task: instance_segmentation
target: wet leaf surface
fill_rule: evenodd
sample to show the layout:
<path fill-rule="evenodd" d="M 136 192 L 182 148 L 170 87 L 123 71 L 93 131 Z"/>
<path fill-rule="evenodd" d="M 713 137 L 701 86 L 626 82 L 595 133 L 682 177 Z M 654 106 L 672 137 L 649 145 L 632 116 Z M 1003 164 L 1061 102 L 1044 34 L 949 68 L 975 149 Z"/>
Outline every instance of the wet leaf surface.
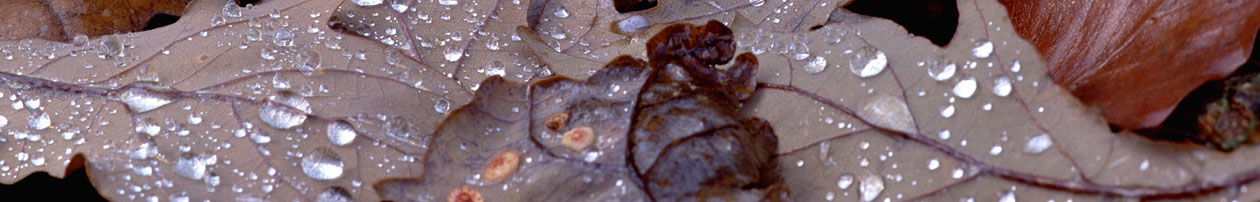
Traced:
<path fill-rule="evenodd" d="M 1260 26 L 1260 3 L 1248 1 L 1147 1 L 1133 2 L 1111 1 L 1014 1 L 1002 0 L 1003 5 L 1008 6 L 1015 31 L 1029 39 L 1044 56 L 1050 68 L 1050 75 L 1086 103 L 1100 106 L 1108 120 L 1113 124 L 1130 129 L 1156 126 L 1164 120 L 1183 97 L 1205 82 L 1224 78 L 1245 62 L 1250 54 L 1257 30 Z"/>
<path fill-rule="evenodd" d="M 85 0 L 16 0 L 5 2 L 0 8 L 4 20 L 0 20 L 0 26 L 5 31 L 0 31 L 0 40 L 13 40 L 31 38 L 39 38 L 56 41 L 70 42 L 78 37 L 85 42 L 91 37 L 120 33 L 136 32 L 171 23 L 178 19 L 184 12 L 189 0 L 105 0 L 101 1 Z"/>
<path fill-rule="evenodd" d="M 639 105 L 645 75 L 605 77 L 595 71 L 622 54 L 648 59 L 646 41 L 670 23 L 716 20 L 731 26 L 735 53 L 756 55 L 755 86 L 730 120 L 765 119 L 778 138 L 775 156 L 785 186 L 793 200 L 914 200 L 935 201 L 1016 199 L 1020 200 L 1093 201 L 1120 198 L 1195 197 L 1202 200 L 1234 199 L 1247 202 L 1260 197 L 1246 190 L 1260 174 L 1260 165 L 1251 160 L 1259 147 L 1245 146 L 1228 153 L 1199 146 L 1152 141 L 1129 133 L 1112 134 L 1100 112 L 1091 110 L 1053 82 L 1034 46 L 1016 35 L 1001 3 L 988 0 L 958 0 L 959 30 L 944 48 L 910 34 L 892 21 L 858 15 L 838 8 L 847 1 L 660 1 L 653 9 L 621 13 L 606 1 L 385 1 L 377 5 L 335 0 L 269 1 L 247 9 L 225 1 L 194 1 L 180 22 L 150 31 L 104 36 L 80 45 L 34 39 L 0 42 L 1 92 L 10 107 L 1 108 L 0 181 L 11 183 L 40 170 L 62 177 L 72 156 L 84 155 L 90 177 L 103 196 L 115 200 L 381 200 L 443 200 L 456 188 L 472 187 L 488 200 L 516 197 L 533 200 L 642 200 L 649 188 L 642 170 L 628 169 L 625 142 L 633 141 L 634 116 L 624 113 Z M 565 145 L 564 134 L 586 125 L 596 137 L 589 146 Z M 564 129 L 551 130 L 545 124 L 554 114 L 574 106 L 585 110 L 569 113 Z M 502 171 L 484 172 L 487 167 L 516 168 L 501 180 Z M 517 161 L 493 160 L 513 150 Z M 567 86 L 587 85 L 586 91 L 571 91 Z M 575 80 L 546 79 L 552 75 L 570 76 Z M 465 127 L 438 126 L 444 120 Z"/>

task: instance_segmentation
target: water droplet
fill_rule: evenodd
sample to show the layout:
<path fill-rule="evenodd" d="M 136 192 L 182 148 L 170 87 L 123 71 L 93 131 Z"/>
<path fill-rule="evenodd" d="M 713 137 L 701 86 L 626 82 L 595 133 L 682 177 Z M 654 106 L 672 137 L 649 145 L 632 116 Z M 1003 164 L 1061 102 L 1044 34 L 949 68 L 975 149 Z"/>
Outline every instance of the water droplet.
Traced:
<path fill-rule="evenodd" d="M 999 198 L 998 202 L 1017 202 L 1014 192 L 1006 192 Z"/>
<path fill-rule="evenodd" d="M 349 202 L 354 201 L 350 194 L 350 192 L 344 188 L 335 186 L 327 188 L 317 196 L 317 202 Z"/>
<path fill-rule="evenodd" d="M 276 31 L 273 33 L 274 37 L 272 41 L 276 46 L 285 47 L 289 47 L 294 45 L 294 34 L 286 30 L 281 29 Z"/>
<path fill-rule="evenodd" d="M 271 126 L 280 129 L 287 129 L 302 124 L 306 119 L 311 110 L 310 104 L 300 95 L 291 91 L 279 91 L 278 95 L 274 95 L 268 98 L 268 101 L 260 108 L 259 113 L 260 118 Z"/>
<path fill-rule="evenodd" d="M 884 183 L 881 177 L 877 175 L 873 174 L 866 174 L 861 181 L 859 186 L 859 190 L 863 201 L 874 201 L 884 189 Z"/>
<path fill-rule="evenodd" d="M 911 133 L 915 128 L 907 105 L 904 100 L 885 94 L 879 94 L 870 99 L 858 113 L 859 117 L 877 126 L 906 133 Z"/>
<path fill-rule="evenodd" d="M 327 133 L 328 137 L 333 144 L 339 146 L 348 144 L 354 140 L 357 136 L 357 133 L 352 126 L 348 123 L 344 121 L 336 121 L 329 124 L 327 128 Z"/>
<path fill-rule="evenodd" d="M 996 156 L 1001 154 L 1003 150 L 1003 148 L 999 145 L 995 145 L 990 149 L 989 154 L 992 155 Z"/>
<path fill-rule="evenodd" d="M 150 158 L 158 154 L 158 148 L 149 143 L 145 143 L 140 145 L 129 153 L 129 158 L 136 160 L 141 160 Z"/>
<path fill-rule="evenodd" d="M 651 23 L 647 21 L 647 19 L 639 15 L 635 15 L 620 21 L 617 24 L 617 28 L 624 32 L 630 33 L 642 31 L 642 29 L 647 27 L 651 25 Z"/>
<path fill-rule="evenodd" d="M 196 180 L 200 180 L 205 176 L 207 167 L 203 162 L 200 157 L 190 153 L 186 153 L 179 158 L 175 163 L 173 168 L 175 173 L 180 176 L 191 179 Z"/>
<path fill-rule="evenodd" d="M 837 180 L 837 185 L 839 189 L 844 190 L 850 187 L 854 181 L 854 176 L 850 174 L 845 174 L 841 176 L 840 176 L 838 182 Z"/>
<path fill-rule="evenodd" d="M 553 13 L 553 15 L 559 18 L 566 18 L 570 15 L 569 14 L 566 9 L 562 8 L 559 9 Z"/>
<path fill-rule="evenodd" d="M 1029 139 L 1024 149 L 1024 152 L 1032 154 L 1039 154 L 1049 149 L 1053 144 L 1052 140 L 1048 134 L 1040 134 Z"/>
<path fill-rule="evenodd" d="M 264 133 L 256 132 L 250 134 L 250 139 L 259 144 L 265 144 L 270 142 L 271 141 L 271 137 Z"/>
<path fill-rule="evenodd" d="M 226 18 L 223 17 L 218 15 L 216 15 L 211 18 L 211 26 L 216 26 L 221 25 L 226 23 Z M 167 54 L 167 52 L 164 52 L 164 54 Z"/>
<path fill-rule="evenodd" d="M 457 0 L 438 0 L 438 2 L 440 5 L 447 6 L 451 6 L 458 5 L 459 3 L 459 1 Z"/>
<path fill-rule="evenodd" d="M 1021 66 L 1020 61 L 1014 61 L 1011 67 L 1010 66 L 1010 71 L 1014 73 L 1016 73 L 1020 72 L 1021 68 Z"/>
<path fill-rule="evenodd" d="M 970 98 L 975 92 L 977 88 L 977 82 L 974 77 L 969 77 L 960 81 L 953 87 L 952 92 L 957 96 L 963 98 Z"/>
<path fill-rule="evenodd" d="M 793 59 L 798 61 L 807 59 L 810 55 L 808 46 L 804 40 L 803 37 L 799 37 L 796 41 L 789 45 L 788 50 L 789 54 Z M 817 60 L 817 58 L 814 59 Z"/>
<path fill-rule="evenodd" d="M 172 102 L 172 101 L 163 97 L 154 95 L 146 92 L 140 88 L 130 88 L 119 94 L 119 99 L 128 106 L 129 109 L 136 113 L 141 113 L 153 110 L 161 107 Z"/>
<path fill-rule="evenodd" d="M 311 178 L 319 180 L 332 180 L 340 177 L 344 171 L 344 165 L 339 156 L 333 150 L 323 147 L 319 147 L 306 154 L 306 156 L 301 159 L 301 166 L 304 173 Z"/>
<path fill-rule="evenodd" d="M 445 98 L 439 98 L 435 100 L 435 103 L 434 108 L 437 113 L 447 113 L 449 109 L 451 104 L 449 100 Z"/>
<path fill-rule="evenodd" d="M 378 5 L 383 3 L 383 0 L 352 0 L 353 3 L 359 6 L 373 6 Z"/>
<path fill-rule="evenodd" d="M 463 51 L 458 48 L 454 46 L 448 46 L 445 52 L 444 53 L 444 57 L 447 61 L 452 62 L 458 61 L 463 55 Z"/>
<path fill-rule="evenodd" d="M 401 13 L 405 12 L 409 9 L 409 5 L 402 3 L 406 1 L 399 0 L 392 4 L 391 7 L 395 11 L 399 13 Z"/>
<path fill-rule="evenodd" d="M 951 132 L 948 130 L 943 130 L 939 132 L 938 137 L 942 140 L 948 140 L 951 136 Z"/>
<path fill-rule="evenodd" d="M 962 168 L 957 168 L 953 171 L 952 176 L 952 178 L 957 179 L 962 178 L 964 174 L 964 172 Z"/>
<path fill-rule="evenodd" d="M 222 9 L 222 14 L 227 17 L 234 18 L 243 16 L 242 15 L 242 8 L 233 2 L 227 2 Z"/>
<path fill-rule="evenodd" d="M 815 58 L 807 63 L 806 63 L 804 67 L 804 71 L 810 74 L 815 74 L 823 72 L 826 68 L 827 62 L 826 58 L 825 58 L 821 56 L 815 56 Z"/>
<path fill-rule="evenodd" d="M 484 68 L 484 73 L 487 77 L 494 76 L 504 76 L 506 73 L 506 69 L 502 63 L 498 61 L 494 61 L 488 66 Z"/>
<path fill-rule="evenodd" d="M 942 108 L 940 112 L 940 115 L 945 118 L 950 118 L 954 115 L 955 111 L 955 107 L 953 105 L 949 105 L 947 106 Z"/>
<path fill-rule="evenodd" d="M 35 116 L 31 117 L 29 124 L 28 123 L 29 127 L 35 130 L 43 130 L 49 128 L 51 125 L 51 121 L 49 115 L 46 113 L 41 112 L 38 116 Z"/>
<path fill-rule="evenodd" d="M 940 165 L 938 160 L 934 158 L 930 160 L 929 160 L 927 168 L 930 170 L 934 170 L 938 169 Z"/>
<path fill-rule="evenodd" d="M 957 69 L 957 65 L 954 61 L 945 59 L 944 56 L 937 56 L 927 62 L 928 70 L 928 75 L 935 80 L 940 81 L 944 81 L 951 78 L 955 75 Z"/>
<path fill-rule="evenodd" d="M 1145 159 L 1140 163 L 1139 168 L 1140 171 L 1145 171 L 1149 169 L 1150 164 L 1149 159 Z"/>
<path fill-rule="evenodd" d="M 831 45 L 837 45 L 842 42 L 847 33 L 848 32 L 839 26 L 826 26 L 824 29 L 824 38 L 827 43 Z"/>
<path fill-rule="evenodd" d="M 887 59 L 884 53 L 873 46 L 865 46 L 850 54 L 852 57 L 848 63 L 851 72 L 862 78 L 866 78 L 874 76 L 882 72 L 882 71 L 887 65 Z"/>
<path fill-rule="evenodd" d="M 994 48 L 992 43 L 985 39 L 976 39 L 978 40 L 973 40 L 976 47 L 972 51 L 973 55 L 978 58 L 988 58 L 992 53 Z"/>
<path fill-rule="evenodd" d="M 1000 97 L 1004 97 L 1010 94 L 1012 88 L 1011 81 L 1007 76 L 1002 76 L 994 80 L 994 84 L 993 90 L 994 94 Z"/>

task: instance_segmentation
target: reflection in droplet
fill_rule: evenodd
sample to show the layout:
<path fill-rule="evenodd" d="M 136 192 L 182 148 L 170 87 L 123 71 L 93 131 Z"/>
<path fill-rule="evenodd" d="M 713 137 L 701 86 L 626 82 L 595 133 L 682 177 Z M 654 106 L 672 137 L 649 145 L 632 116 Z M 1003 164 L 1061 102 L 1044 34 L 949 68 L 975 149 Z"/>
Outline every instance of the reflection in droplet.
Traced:
<path fill-rule="evenodd" d="M 319 202 L 347 202 L 354 201 L 351 196 L 349 191 L 344 188 L 336 186 L 327 188 L 318 195 L 316 201 Z"/>
<path fill-rule="evenodd" d="M 1014 73 L 1016 73 L 1020 72 L 1021 68 L 1021 66 L 1020 61 L 1014 61 L 1011 67 L 1010 66 L 1010 71 Z"/>
<path fill-rule="evenodd" d="M 440 5 L 447 6 L 451 6 L 458 5 L 459 3 L 459 1 L 457 0 L 438 0 L 438 2 Z"/>
<path fill-rule="evenodd" d="M 129 157 L 132 159 L 137 160 L 147 159 L 157 155 L 158 151 L 157 147 L 154 146 L 150 143 L 145 143 L 140 145 L 129 153 Z"/>
<path fill-rule="evenodd" d="M 46 113 L 41 112 L 38 116 L 31 117 L 30 121 L 29 122 L 29 127 L 35 130 L 43 130 L 49 128 L 51 125 L 51 120 L 48 114 Z"/>
<path fill-rule="evenodd" d="M 119 94 L 119 99 L 129 107 L 134 113 L 141 113 L 153 110 L 172 102 L 172 101 L 163 97 L 153 95 L 144 91 L 144 90 L 137 88 L 130 88 Z"/>
<path fill-rule="evenodd" d="M 875 200 L 883 190 L 885 188 L 883 180 L 880 176 L 873 174 L 868 174 L 862 178 L 859 187 L 859 192 L 860 190 L 862 200 L 867 202 Z"/>
<path fill-rule="evenodd" d="M 815 74 L 823 72 L 826 68 L 827 62 L 826 58 L 825 58 L 821 56 L 815 56 L 815 58 L 806 63 L 804 67 L 804 71 L 807 73 L 811 74 Z"/>
<path fill-rule="evenodd" d="M 1010 94 L 1012 90 L 1011 80 L 1007 76 L 1002 76 L 994 80 L 994 85 L 993 90 L 994 94 L 1000 97 L 1004 97 Z"/>
<path fill-rule="evenodd" d="M 306 156 L 301 159 L 301 166 L 304 173 L 311 178 L 319 180 L 332 180 L 340 177 L 344 171 L 344 165 L 339 156 L 333 150 L 323 147 L 319 147 L 306 154 Z"/>
<path fill-rule="evenodd" d="M 978 39 L 974 40 L 975 48 L 973 48 L 972 52 L 975 57 L 983 59 L 983 58 L 987 58 L 992 54 L 993 50 L 993 44 L 989 41 L 985 39 Z"/>
<path fill-rule="evenodd" d="M 854 180 L 854 176 L 850 174 L 845 174 L 841 176 L 837 182 L 837 187 L 838 185 L 839 189 L 844 190 L 850 187 L 852 184 Z"/>
<path fill-rule="evenodd" d="M 884 128 L 898 131 L 906 133 L 911 133 L 915 128 L 914 124 L 907 105 L 902 99 L 885 94 L 878 94 L 869 100 L 859 112 L 858 116 L 874 125 Z"/>
<path fill-rule="evenodd" d="M 378 5 L 383 3 L 383 0 L 352 0 L 353 3 L 359 6 L 373 6 Z"/>
<path fill-rule="evenodd" d="M 999 198 L 998 202 L 1017 202 L 1014 192 L 1006 192 Z"/>
<path fill-rule="evenodd" d="M 435 100 L 435 103 L 434 108 L 437 113 L 446 113 L 449 111 L 451 103 L 450 103 L 449 99 L 443 98 L 439 98 Z"/>
<path fill-rule="evenodd" d="M 177 160 L 173 166 L 174 172 L 178 175 L 189 179 L 198 180 L 202 179 L 206 173 L 206 166 L 203 162 L 199 156 L 190 153 L 186 153 Z"/>
<path fill-rule="evenodd" d="M 1031 154 L 1039 154 L 1047 150 L 1052 146 L 1053 146 L 1053 142 L 1049 135 L 1044 133 L 1033 137 L 1028 140 L 1024 149 L 1024 152 Z"/>
<path fill-rule="evenodd" d="M 333 144 L 338 146 L 345 145 L 353 141 L 357 137 L 357 133 L 352 126 L 348 123 L 344 121 L 335 121 L 330 123 L 327 127 L 327 133 L 328 137 Z"/>
<path fill-rule="evenodd" d="M 311 110 L 310 104 L 300 95 L 294 92 L 285 90 L 286 91 L 280 91 L 275 95 L 269 97 L 267 102 L 260 108 L 259 113 L 260 118 L 271 126 L 280 129 L 287 129 L 302 124 L 306 119 Z"/>
<path fill-rule="evenodd" d="M 957 65 L 954 61 L 945 59 L 943 55 L 941 56 L 937 56 L 927 62 L 928 75 L 935 80 L 940 81 L 944 81 L 953 77 L 957 69 Z"/>
<path fill-rule="evenodd" d="M 969 77 L 960 81 L 953 87 L 952 92 L 957 96 L 963 98 L 970 98 L 975 92 L 977 88 L 977 82 L 974 77 Z"/>
<path fill-rule="evenodd" d="M 240 17 L 241 17 L 242 13 L 241 7 L 236 4 L 233 2 L 227 2 L 229 3 L 225 4 L 221 11 L 224 16 L 233 18 Z"/>
<path fill-rule="evenodd" d="M 848 65 L 852 73 L 857 75 L 862 78 L 872 77 L 880 73 L 887 65 L 887 59 L 884 53 L 873 46 L 865 46 L 853 52 Z"/>

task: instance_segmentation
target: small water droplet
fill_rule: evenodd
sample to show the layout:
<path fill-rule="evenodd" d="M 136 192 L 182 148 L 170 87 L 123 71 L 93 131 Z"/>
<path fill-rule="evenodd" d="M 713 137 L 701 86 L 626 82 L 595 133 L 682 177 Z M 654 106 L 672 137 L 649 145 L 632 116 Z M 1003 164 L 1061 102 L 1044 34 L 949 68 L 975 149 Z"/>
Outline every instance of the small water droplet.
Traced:
<path fill-rule="evenodd" d="M 810 74 L 815 74 L 823 72 L 826 68 L 827 62 L 826 58 L 825 58 L 821 56 L 815 56 L 815 58 L 806 63 L 804 67 L 804 71 Z"/>
<path fill-rule="evenodd" d="M 989 154 L 995 156 L 999 155 L 1002 153 L 1003 149 L 1004 148 L 999 145 L 995 145 L 990 149 Z"/>
<path fill-rule="evenodd" d="M 962 168 L 956 168 L 953 172 L 951 177 L 955 179 L 957 179 L 962 178 L 965 173 L 964 172 Z"/>
<path fill-rule="evenodd" d="M 974 77 L 968 77 L 968 78 L 961 80 L 956 84 L 952 90 L 955 95 L 962 98 L 970 98 L 975 92 L 977 88 L 977 82 Z"/>
<path fill-rule="evenodd" d="M 333 150 L 323 147 L 319 147 L 306 154 L 306 156 L 301 159 L 301 166 L 304 173 L 311 178 L 319 180 L 330 180 L 339 178 L 344 171 L 344 165 L 339 156 Z"/>
<path fill-rule="evenodd" d="M 256 132 L 250 134 L 250 139 L 254 141 L 255 143 L 260 144 L 265 144 L 270 142 L 271 141 L 271 137 L 264 133 Z"/>
<path fill-rule="evenodd" d="M 175 163 L 173 168 L 176 174 L 189 179 L 198 180 L 202 179 L 205 176 L 207 167 L 203 162 L 200 157 L 190 153 L 186 153 L 179 158 Z"/>
<path fill-rule="evenodd" d="M 860 183 L 859 188 L 861 195 L 862 200 L 867 202 L 875 200 L 883 190 L 885 188 L 883 180 L 880 176 L 873 174 L 868 174 L 863 177 Z"/>
<path fill-rule="evenodd" d="M 327 188 L 317 196 L 317 202 L 349 202 L 354 201 L 350 194 L 350 192 L 344 188 L 335 186 L 333 187 L 329 187 Z"/>
<path fill-rule="evenodd" d="M 328 137 L 333 144 L 339 146 L 348 144 L 354 140 L 357 136 L 357 133 L 352 126 L 348 123 L 344 121 L 336 121 L 331 123 L 327 127 L 327 133 Z"/>
<path fill-rule="evenodd" d="M 383 0 L 352 0 L 353 3 L 359 6 L 373 6 L 378 5 L 383 3 Z"/>
<path fill-rule="evenodd" d="M 866 78 L 874 76 L 882 72 L 882 71 L 887 65 L 887 59 L 884 53 L 873 46 L 865 46 L 850 54 L 852 57 L 848 64 L 851 72 L 862 78 Z"/>
<path fill-rule="evenodd" d="M 875 125 L 883 128 L 895 130 L 906 133 L 909 133 L 915 129 L 907 104 L 902 99 L 885 94 L 878 94 L 869 100 L 858 113 L 859 117 Z"/>
<path fill-rule="evenodd" d="M 994 85 L 993 90 L 994 94 L 1000 97 L 1004 97 L 1010 94 L 1012 90 L 1011 80 L 1007 76 L 1002 76 L 994 80 Z"/>
<path fill-rule="evenodd" d="M 553 13 L 554 16 L 560 18 L 566 18 L 570 15 L 569 14 L 566 9 L 562 8 L 559 9 Z"/>
<path fill-rule="evenodd" d="M 948 140 L 951 136 L 951 132 L 948 130 L 943 130 L 939 132 L 938 137 L 942 140 Z"/>
<path fill-rule="evenodd" d="M 927 62 L 928 70 L 928 75 L 935 80 L 940 81 L 944 81 L 951 78 L 955 75 L 957 69 L 957 65 L 954 61 L 945 59 L 944 56 L 937 56 Z"/>
<path fill-rule="evenodd" d="M 1021 66 L 1020 61 L 1014 61 L 1011 67 L 1010 66 L 1010 71 L 1014 73 L 1016 73 L 1020 72 L 1021 68 Z"/>
<path fill-rule="evenodd" d="M 1139 168 L 1140 171 L 1145 171 L 1149 169 L 1150 164 L 1149 159 L 1145 159 L 1140 163 Z"/>
<path fill-rule="evenodd" d="M 459 3 L 459 1 L 457 0 L 438 0 L 438 2 L 440 5 L 447 6 L 451 6 L 458 5 Z"/>
<path fill-rule="evenodd" d="M 935 170 L 939 168 L 940 164 L 938 160 L 934 158 L 930 160 L 929 160 L 927 168 L 930 170 Z"/>
<path fill-rule="evenodd" d="M 949 105 L 945 107 L 943 107 L 940 111 L 940 115 L 945 118 L 950 118 L 954 115 L 955 111 L 955 109 L 954 105 Z"/>
<path fill-rule="evenodd" d="M 1047 150 L 1052 146 L 1053 146 L 1053 142 L 1049 135 L 1044 133 L 1033 137 L 1028 140 L 1024 149 L 1024 152 L 1032 154 L 1038 154 L 1042 153 Z"/>
<path fill-rule="evenodd" d="M 854 181 L 854 176 L 850 174 L 845 174 L 841 176 L 840 176 L 838 182 L 837 180 L 837 185 L 839 189 L 844 190 L 850 187 Z"/>
<path fill-rule="evenodd" d="M 391 6 L 392 9 L 397 12 L 400 13 L 406 12 L 409 8 L 409 5 L 402 3 L 406 1 L 399 0 L 401 1 L 397 1 L 393 4 Z"/>
<path fill-rule="evenodd" d="M 992 53 L 994 48 L 992 43 L 985 39 L 976 39 L 978 40 L 973 40 L 976 47 L 972 49 L 972 52 L 975 57 L 983 59 L 984 58 L 988 58 Z"/>
<path fill-rule="evenodd" d="M 43 130 L 49 128 L 51 125 L 51 120 L 48 114 L 46 113 L 41 112 L 38 116 L 35 116 L 31 117 L 29 124 L 28 123 L 29 127 L 35 130 Z"/>
<path fill-rule="evenodd" d="M 224 6 L 221 11 L 224 16 L 232 18 L 241 17 L 242 15 L 242 8 L 233 2 L 229 2 L 224 5 Z"/>
<path fill-rule="evenodd" d="M 150 158 L 158 154 L 158 149 L 150 143 L 145 143 L 140 145 L 129 153 L 129 158 L 136 160 L 141 160 Z"/>

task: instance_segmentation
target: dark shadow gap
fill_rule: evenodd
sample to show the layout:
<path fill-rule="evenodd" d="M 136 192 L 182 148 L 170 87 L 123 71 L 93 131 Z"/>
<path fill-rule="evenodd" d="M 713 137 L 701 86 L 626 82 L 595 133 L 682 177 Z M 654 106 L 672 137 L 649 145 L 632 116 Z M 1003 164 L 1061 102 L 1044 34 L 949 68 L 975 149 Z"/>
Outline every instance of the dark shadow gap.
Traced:
<path fill-rule="evenodd" d="M 18 182 L 12 185 L 0 185 L 0 196 L 14 196 L 37 197 L 41 201 L 107 201 L 98 193 L 90 182 L 86 174 L 85 169 L 77 169 L 67 175 L 65 179 L 58 179 L 49 175 L 45 172 L 37 172 L 30 175 Z M 12 198 L 9 200 L 16 200 L 16 198 Z"/>
<path fill-rule="evenodd" d="M 906 28 L 909 33 L 927 38 L 934 44 L 938 46 L 945 46 L 952 40 L 957 28 L 959 15 L 956 2 L 952 0 L 856 0 L 843 8 L 859 14 L 883 18 L 891 20 Z"/>
<path fill-rule="evenodd" d="M 151 30 L 173 24 L 179 20 L 180 16 L 173 15 L 164 13 L 158 13 L 151 17 L 143 29 L 145 31 Z"/>
<path fill-rule="evenodd" d="M 246 7 L 246 6 L 251 4 L 255 5 L 259 5 L 261 2 L 261 0 L 235 0 L 236 4 L 241 7 Z"/>

